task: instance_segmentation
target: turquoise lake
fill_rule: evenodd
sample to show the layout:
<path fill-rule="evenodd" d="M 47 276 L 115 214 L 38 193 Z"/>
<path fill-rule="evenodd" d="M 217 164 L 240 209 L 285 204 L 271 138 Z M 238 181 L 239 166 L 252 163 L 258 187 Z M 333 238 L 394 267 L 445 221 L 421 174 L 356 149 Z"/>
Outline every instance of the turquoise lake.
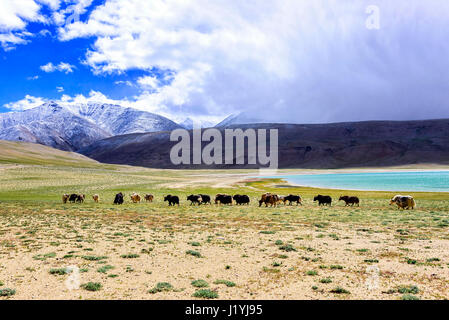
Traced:
<path fill-rule="evenodd" d="M 417 191 L 440 192 L 449 192 L 449 171 L 423 171 L 421 172 L 390 172 L 368 173 L 346 173 L 324 174 L 306 174 L 273 176 L 269 178 L 282 178 L 295 185 L 336 189 L 359 190 L 392 191 Z"/>

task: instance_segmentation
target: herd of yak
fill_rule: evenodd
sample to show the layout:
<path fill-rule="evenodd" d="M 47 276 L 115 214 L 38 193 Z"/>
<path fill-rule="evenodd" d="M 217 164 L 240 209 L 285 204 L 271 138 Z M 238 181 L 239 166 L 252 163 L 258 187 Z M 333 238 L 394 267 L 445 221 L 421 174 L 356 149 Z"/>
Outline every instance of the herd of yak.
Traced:
<path fill-rule="evenodd" d="M 294 195 L 282 196 L 270 193 L 264 193 L 259 201 L 259 207 L 263 205 L 267 206 L 275 207 L 280 204 L 290 204 L 296 203 L 297 206 L 302 204 L 302 198 L 298 195 Z M 237 194 L 236 195 L 216 194 L 214 201 L 215 204 L 231 205 L 235 203 L 237 205 L 249 205 L 250 201 L 249 196 Z M 412 196 L 395 195 L 390 201 L 390 205 L 394 204 L 398 205 L 398 209 L 414 209 L 416 204 Z M 191 202 L 190 205 L 212 204 L 210 196 L 205 194 L 188 195 L 186 200 Z M 64 194 L 62 200 L 64 204 L 68 202 L 73 203 L 83 203 L 86 198 L 84 194 Z M 332 196 L 318 195 L 314 197 L 313 201 L 318 203 L 319 206 L 332 206 Z M 354 196 L 341 196 L 338 201 L 344 201 L 346 206 L 360 205 L 360 201 L 358 197 Z M 179 205 L 180 201 L 178 196 L 174 195 L 166 195 L 163 202 L 168 202 L 169 206 Z M 124 204 L 124 194 L 121 192 L 114 197 L 114 204 L 119 205 Z M 139 194 L 135 193 L 129 195 L 132 203 L 140 203 L 142 199 Z M 147 202 L 153 202 L 154 196 L 150 194 L 145 194 L 143 199 Z M 92 195 L 94 202 L 98 203 L 100 199 L 99 194 Z"/>

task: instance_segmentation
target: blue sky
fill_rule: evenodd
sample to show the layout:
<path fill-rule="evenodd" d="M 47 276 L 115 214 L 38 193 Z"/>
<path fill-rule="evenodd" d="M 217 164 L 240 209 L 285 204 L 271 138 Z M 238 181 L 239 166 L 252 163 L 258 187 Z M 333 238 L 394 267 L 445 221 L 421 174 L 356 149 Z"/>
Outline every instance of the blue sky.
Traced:
<path fill-rule="evenodd" d="M 89 101 L 115 103 L 157 113 L 178 121 L 189 117 L 211 121 L 219 121 L 231 113 L 245 112 L 252 118 L 276 122 L 301 122 L 308 123 L 365 120 L 399 120 L 449 117 L 449 60 L 448 25 L 449 5 L 447 1 L 396 0 L 361 1 L 253 0 L 243 1 L 219 0 L 21 0 L 1 0 L 0 8 L 0 112 L 16 111 L 31 108 L 51 99 L 64 103 L 84 103 Z"/>

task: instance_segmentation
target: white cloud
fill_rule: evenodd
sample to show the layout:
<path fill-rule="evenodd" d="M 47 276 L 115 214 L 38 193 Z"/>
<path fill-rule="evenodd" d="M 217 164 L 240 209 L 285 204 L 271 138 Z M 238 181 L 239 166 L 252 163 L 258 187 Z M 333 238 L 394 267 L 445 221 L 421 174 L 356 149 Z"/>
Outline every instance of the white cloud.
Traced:
<path fill-rule="evenodd" d="M 41 15 L 39 14 L 40 6 L 36 1 L 32 0 L 2 0 L 0 3 L 0 31 L 4 31 L 17 30 L 24 29 L 28 21 L 38 21 L 42 22 L 46 19 Z"/>
<path fill-rule="evenodd" d="M 137 83 L 142 87 L 146 88 L 153 89 L 157 88 L 159 84 L 159 80 L 154 76 L 145 76 L 137 79 Z"/>
<path fill-rule="evenodd" d="M 37 75 L 33 76 L 27 77 L 27 80 L 36 80 L 40 78 L 38 77 L 40 76 Z"/>
<path fill-rule="evenodd" d="M 57 65 L 55 65 L 51 62 L 50 62 L 45 65 L 41 66 L 40 67 L 41 70 L 47 73 L 51 73 L 57 71 L 63 72 L 67 74 L 73 72 L 73 69 L 77 68 L 75 66 L 68 63 L 62 62 L 61 62 Z"/>
<path fill-rule="evenodd" d="M 132 82 L 128 80 L 127 81 L 123 81 L 121 80 L 119 81 L 115 81 L 114 84 L 119 85 L 125 85 L 131 87 L 133 87 L 134 86 Z"/>
<path fill-rule="evenodd" d="M 39 0 L 37 1 L 48 6 L 53 10 L 58 10 L 60 8 L 61 2 L 64 0 Z"/>
<path fill-rule="evenodd" d="M 72 0 L 67 2 L 67 6 L 63 9 L 58 10 L 53 12 L 52 17 L 53 22 L 58 26 L 65 27 L 70 24 L 75 23 L 80 21 L 80 15 L 81 15 L 87 12 L 87 8 L 91 6 L 93 0 Z"/>
<path fill-rule="evenodd" d="M 37 22 L 47 26 L 53 24 L 60 26 L 66 25 L 80 20 L 80 15 L 86 13 L 88 7 L 92 4 L 92 0 L 0 0 L 0 44 L 5 51 L 14 49 L 16 45 L 29 43 L 28 37 L 35 35 L 26 35 L 24 32 L 20 33 L 17 31 L 24 31 L 30 22 Z M 45 29 L 36 33 L 41 36 L 47 36 L 50 32 Z M 43 7 L 49 8 L 49 12 L 44 14 Z"/>
<path fill-rule="evenodd" d="M 46 18 L 40 14 L 40 5 L 34 0 L 0 0 L 0 44 L 5 51 L 8 51 L 14 49 L 16 45 L 25 44 L 29 42 L 28 38 L 33 35 L 28 32 L 24 31 L 29 22 L 39 22 L 43 23 L 46 22 Z"/>
<path fill-rule="evenodd" d="M 174 80 L 166 86 L 146 78 L 138 79 L 143 92 L 136 100 L 147 102 L 147 110 L 160 110 L 177 114 L 181 112 L 211 115 L 223 115 L 244 110 L 255 115 L 263 115 L 268 119 L 301 122 L 318 122 L 343 120 L 416 118 L 449 115 L 446 93 L 449 75 L 440 71 L 449 69 L 449 61 L 443 57 L 449 55 L 449 30 L 446 26 L 449 13 L 449 2 L 436 0 L 423 1 L 415 0 L 377 0 L 381 17 L 381 29 L 375 31 L 366 29 L 366 8 L 373 1 L 275 0 L 258 1 L 154 0 L 107 0 L 104 5 L 97 7 L 86 22 L 78 22 L 59 29 L 59 39 L 65 41 L 80 37 L 97 37 L 94 46 L 86 52 L 86 62 L 96 73 L 122 72 L 132 69 L 150 70 L 156 68 L 174 71 Z"/>
<path fill-rule="evenodd" d="M 4 105 L 4 107 L 13 111 L 21 111 L 31 109 L 39 106 L 43 104 L 47 101 L 47 99 L 39 97 L 35 97 L 30 95 L 26 95 L 24 99 L 14 102 L 9 103 Z"/>
<path fill-rule="evenodd" d="M 60 86 L 59 86 L 57 87 L 56 88 L 59 93 L 60 93 L 64 92 L 64 88 Z"/>
<path fill-rule="evenodd" d="M 8 32 L 10 33 L 0 33 L 0 44 L 5 51 L 9 51 L 14 49 L 16 45 L 21 44 L 25 44 L 29 41 L 25 39 L 19 34 L 16 34 L 12 32 Z"/>

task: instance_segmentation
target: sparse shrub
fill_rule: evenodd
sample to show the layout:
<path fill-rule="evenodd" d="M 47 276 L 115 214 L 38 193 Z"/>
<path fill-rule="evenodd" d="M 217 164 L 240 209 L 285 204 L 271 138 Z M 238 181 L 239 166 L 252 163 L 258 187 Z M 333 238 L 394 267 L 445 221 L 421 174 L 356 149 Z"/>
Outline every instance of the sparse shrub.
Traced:
<path fill-rule="evenodd" d="M 365 259 L 364 262 L 367 263 L 377 263 L 380 261 L 377 259 Z"/>
<path fill-rule="evenodd" d="M 102 288 L 102 284 L 97 282 L 89 282 L 80 286 L 82 287 L 82 288 L 88 291 L 98 291 Z"/>
<path fill-rule="evenodd" d="M 156 286 L 148 291 L 148 293 L 154 294 L 160 292 L 166 291 L 170 291 L 174 290 L 173 286 L 170 283 L 166 282 L 158 282 Z"/>
<path fill-rule="evenodd" d="M 236 284 L 234 282 L 226 280 L 217 280 L 213 283 L 216 284 L 224 284 L 228 287 L 234 287 Z"/>
<path fill-rule="evenodd" d="M 107 256 L 82 256 L 83 259 L 90 261 L 98 261 L 102 260 L 107 259 Z"/>
<path fill-rule="evenodd" d="M 0 289 L 0 297 L 11 296 L 15 294 L 16 292 L 16 290 L 15 289 L 5 288 L 4 289 Z"/>
<path fill-rule="evenodd" d="M 130 259 L 134 258 L 138 258 L 140 256 L 137 254 L 125 254 L 121 255 L 121 258 Z"/>
<path fill-rule="evenodd" d="M 307 275 L 311 276 L 315 276 L 319 273 L 318 272 L 314 270 L 309 270 L 311 271 L 307 271 L 306 274 Z"/>
<path fill-rule="evenodd" d="M 286 244 L 281 246 L 280 245 L 279 249 L 287 252 L 296 251 L 298 251 L 290 244 Z"/>
<path fill-rule="evenodd" d="M 110 270 L 114 269 L 114 267 L 110 265 L 106 265 L 97 269 L 97 272 L 102 273 L 106 273 Z"/>
<path fill-rule="evenodd" d="M 65 268 L 59 268 L 55 269 L 50 269 L 49 273 L 55 275 L 64 275 L 69 273 L 69 271 Z"/>
<path fill-rule="evenodd" d="M 214 299 L 218 298 L 218 293 L 214 291 L 207 289 L 203 289 L 196 291 L 193 295 L 194 297 L 208 299 Z"/>
<path fill-rule="evenodd" d="M 191 282 L 191 285 L 198 288 L 204 288 L 209 286 L 209 285 L 205 280 L 197 279 L 199 280 L 195 280 Z"/>
<path fill-rule="evenodd" d="M 404 294 L 417 294 L 419 292 L 419 288 L 417 286 L 413 285 L 413 286 L 404 287 L 400 287 L 398 288 L 398 292 Z"/>
<path fill-rule="evenodd" d="M 201 253 L 197 251 L 192 250 L 188 250 L 187 249 L 186 254 L 194 256 L 198 258 L 202 257 L 201 256 Z"/>
<path fill-rule="evenodd" d="M 419 298 L 413 295 L 409 294 L 406 294 L 402 296 L 401 299 L 404 300 L 420 300 Z"/>
<path fill-rule="evenodd" d="M 56 253 L 52 252 L 51 253 L 43 254 L 39 254 L 35 256 L 33 256 L 34 261 L 35 260 L 39 260 L 44 261 L 48 258 L 52 258 L 56 257 Z"/>
<path fill-rule="evenodd" d="M 330 283 L 332 283 L 332 279 L 330 278 L 324 278 L 320 280 L 320 282 L 325 284 Z"/>
<path fill-rule="evenodd" d="M 340 294 L 349 294 L 351 293 L 347 290 L 341 287 L 337 287 L 335 288 L 330 291 L 331 293 Z"/>
<path fill-rule="evenodd" d="M 336 269 L 340 270 L 344 268 L 343 266 L 339 265 L 331 265 L 330 268 L 331 269 L 335 270 Z"/>

